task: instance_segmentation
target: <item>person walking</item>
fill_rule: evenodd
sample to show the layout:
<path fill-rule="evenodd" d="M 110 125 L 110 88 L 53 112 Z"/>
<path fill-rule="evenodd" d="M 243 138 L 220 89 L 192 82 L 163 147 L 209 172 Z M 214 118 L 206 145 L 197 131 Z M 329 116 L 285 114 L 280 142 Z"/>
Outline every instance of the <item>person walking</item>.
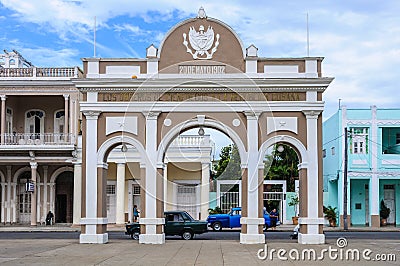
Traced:
<path fill-rule="evenodd" d="M 134 204 L 133 213 L 133 222 L 137 222 L 138 220 L 139 215 L 139 211 L 136 204 L 135 206 Z"/>

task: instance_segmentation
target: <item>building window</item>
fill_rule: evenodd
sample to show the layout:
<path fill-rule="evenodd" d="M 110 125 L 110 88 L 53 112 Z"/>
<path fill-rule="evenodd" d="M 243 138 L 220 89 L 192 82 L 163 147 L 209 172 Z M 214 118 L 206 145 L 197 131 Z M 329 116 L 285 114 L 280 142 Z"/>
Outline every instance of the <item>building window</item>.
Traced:
<path fill-rule="evenodd" d="M 332 147 L 331 150 L 331 154 L 334 155 L 335 155 L 335 147 Z"/>
<path fill-rule="evenodd" d="M 396 144 L 400 144 L 400 133 L 396 133 Z"/>
<path fill-rule="evenodd" d="M 44 120 L 45 114 L 43 111 L 39 110 L 31 110 L 26 113 L 25 124 L 25 131 L 26 133 L 30 133 L 37 138 L 38 138 L 40 134 L 44 133 Z"/>
<path fill-rule="evenodd" d="M 8 108 L 6 108 L 6 133 L 13 133 L 13 114 L 12 109 Z"/>
<path fill-rule="evenodd" d="M 139 185 L 135 185 L 133 188 L 133 194 L 136 195 L 140 195 L 140 186 Z"/>
<path fill-rule="evenodd" d="M 368 128 L 351 128 L 350 131 L 350 153 L 355 154 L 368 154 Z"/>
<path fill-rule="evenodd" d="M 106 188 L 106 194 L 115 194 L 116 190 L 116 186 L 114 185 L 107 185 Z"/>
<path fill-rule="evenodd" d="M 64 110 L 59 111 L 55 112 L 54 117 L 54 133 L 64 134 L 64 128 L 65 114 Z"/>

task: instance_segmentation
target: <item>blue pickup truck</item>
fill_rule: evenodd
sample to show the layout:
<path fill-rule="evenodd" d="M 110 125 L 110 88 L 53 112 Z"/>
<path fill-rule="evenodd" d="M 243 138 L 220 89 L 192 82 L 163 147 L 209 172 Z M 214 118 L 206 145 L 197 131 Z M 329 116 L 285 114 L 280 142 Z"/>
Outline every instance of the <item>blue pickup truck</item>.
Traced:
<path fill-rule="evenodd" d="M 226 214 L 219 214 L 209 215 L 207 219 L 208 225 L 210 227 L 215 231 L 219 231 L 223 228 L 234 228 L 241 227 L 240 221 L 241 215 L 241 207 L 233 207 L 230 212 Z M 270 227 L 271 227 L 271 219 L 268 213 L 264 213 L 264 218 L 265 222 L 264 229 L 265 230 Z"/>

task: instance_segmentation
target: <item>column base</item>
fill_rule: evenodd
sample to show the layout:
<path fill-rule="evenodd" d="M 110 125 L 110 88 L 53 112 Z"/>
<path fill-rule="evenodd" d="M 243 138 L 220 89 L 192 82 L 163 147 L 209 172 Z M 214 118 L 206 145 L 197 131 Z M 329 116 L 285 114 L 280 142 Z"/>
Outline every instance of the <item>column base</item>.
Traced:
<path fill-rule="evenodd" d="M 165 234 L 140 234 L 139 237 L 139 243 L 142 244 L 164 244 L 165 242 Z"/>
<path fill-rule="evenodd" d="M 380 227 L 380 216 L 378 215 L 370 215 L 371 219 L 371 227 L 378 228 Z"/>
<path fill-rule="evenodd" d="M 108 242 L 108 233 L 105 233 L 101 234 L 80 234 L 80 238 L 79 243 L 84 244 L 104 244 Z"/>
<path fill-rule="evenodd" d="M 298 243 L 303 244 L 325 244 L 325 235 L 323 234 L 305 234 L 299 233 L 298 236 Z"/>

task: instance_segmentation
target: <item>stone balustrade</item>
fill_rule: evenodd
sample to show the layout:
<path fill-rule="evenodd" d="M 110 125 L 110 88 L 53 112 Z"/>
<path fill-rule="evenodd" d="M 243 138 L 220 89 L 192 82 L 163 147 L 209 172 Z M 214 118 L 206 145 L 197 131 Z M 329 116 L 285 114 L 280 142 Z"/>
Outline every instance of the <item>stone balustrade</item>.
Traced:
<path fill-rule="evenodd" d="M 15 78 L 31 77 L 42 78 L 40 77 L 51 78 L 77 78 L 83 76 L 83 72 L 77 67 L 58 67 L 44 68 L 35 67 L 31 68 L 0 68 L 0 77 Z"/>
<path fill-rule="evenodd" d="M 4 136 L 4 142 L 0 145 L 71 145 L 75 144 L 75 134 L 51 133 L 45 133 L 41 134 L 37 133 L 5 133 Z"/>

